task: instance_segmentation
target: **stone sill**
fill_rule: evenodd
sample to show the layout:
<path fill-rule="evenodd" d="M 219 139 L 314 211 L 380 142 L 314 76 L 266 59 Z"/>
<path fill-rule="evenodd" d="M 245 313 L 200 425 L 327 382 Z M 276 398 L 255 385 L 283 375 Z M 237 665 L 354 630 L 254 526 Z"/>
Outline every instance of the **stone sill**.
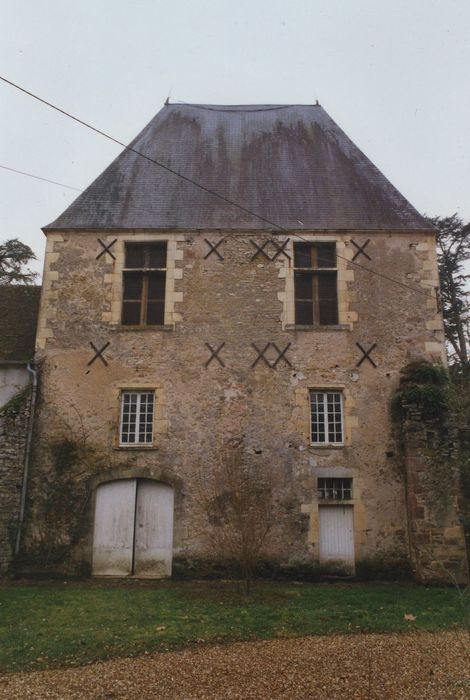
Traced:
<path fill-rule="evenodd" d="M 326 325 L 308 325 L 288 324 L 284 324 L 284 331 L 317 331 L 321 332 L 336 331 L 347 331 L 351 330 L 351 324 Z"/>
<path fill-rule="evenodd" d="M 145 445 L 137 444 L 135 445 L 115 445 L 111 448 L 114 450 L 121 451 L 127 451 L 131 450 L 134 451 L 138 450 L 149 451 L 158 449 L 157 445 Z"/>
<path fill-rule="evenodd" d="M 324 449 L 331 450 L 340 450 L 345 448 L 347 446 L 343 443 L 341 444 L 309 444 L 308 447 L 309 450 L 313 450 L 317 449 L 326 450 Z"/>
<path fill-rule="evenodd" d="M 163 332 L 170 332 L 175 330 L 175 326 L 172 324 L 168 324 L 166 325 L 158 325 L 142 326 L 138 325 L 134 326 L 128 325 L 113 325 L 109 326 L 109 330 L 116 332 Z"/>
<path fill-rule="evenodd" d="M 318 498 L 317 500 L 319 506 L 323 504 L 332 505 L 354 505 L 355 501 L 355 499 L 332 499 Z"/>

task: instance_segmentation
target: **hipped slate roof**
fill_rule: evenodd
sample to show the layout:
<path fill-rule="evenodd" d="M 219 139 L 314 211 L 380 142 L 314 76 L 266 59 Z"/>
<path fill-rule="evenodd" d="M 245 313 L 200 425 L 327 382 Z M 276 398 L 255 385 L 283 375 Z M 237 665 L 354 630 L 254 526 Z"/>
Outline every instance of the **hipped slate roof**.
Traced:
<path fill-rule="evenodd" d="M 167 104 L 129 145 L 134 149 L 288 230 L 335 229 L 430 229 L 428 225 L 413 207 L 387 180 L 319 105 L 292 105 L 224 106 Z M 192 229 L 209 228 L 232 229 L 271 229 L 275 227 L 196 187 L 129 150 L 124 150 L 102 174 L 53 222 L 43 229 Z"/>
<path fill-rule="evenodd" d="M 32 359 L 34 354 L 36 333 L 41 287 L 37 286 L 11 285 L 0 285 L 0 362 L 25 362 Z"/>

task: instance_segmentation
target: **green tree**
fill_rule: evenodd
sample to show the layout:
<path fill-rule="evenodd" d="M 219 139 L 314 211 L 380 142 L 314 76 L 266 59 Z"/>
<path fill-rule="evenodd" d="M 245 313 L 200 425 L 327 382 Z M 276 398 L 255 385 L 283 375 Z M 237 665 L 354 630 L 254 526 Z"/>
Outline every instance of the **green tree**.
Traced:
<path fill-rule="evenodd" d="M 0 244 L 0 285 L 13 284 L 33 284 L 38 275 L 27 267 L 30 262 L 37 259 L 31 248 L 16 238 L 7 240 Z"/>
<path fill-rule="evenodd" d="M 465 264 L 470 258 L 470 223 L 465 223 L 456 213 L 451 216 L 427 218 L 428 222 L 437 230 L 437 248 L 441 293 L 441 297 L 446 339 L 451 349 L 450 357 L 451 363 L 456 365 L 465 372 L 469 370 L 469 341 L 470 313 L 469 294 L 467 290 L 467 282 L 470 276 L 465 273 Z"/>

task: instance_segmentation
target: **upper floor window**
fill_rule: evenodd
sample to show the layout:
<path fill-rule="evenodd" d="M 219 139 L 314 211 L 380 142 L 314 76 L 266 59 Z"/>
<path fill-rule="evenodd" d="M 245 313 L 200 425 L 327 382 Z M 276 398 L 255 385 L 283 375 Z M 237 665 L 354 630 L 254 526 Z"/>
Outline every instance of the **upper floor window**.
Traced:
<path fill-rule="evenodd" d="M 167 242 L 157 242 L 155 243 L 126 243 L 125 250 L 125 263 L 123 276 L 122 325 L 164 325 L 165 301 L 166 272 Z"/>
<path fill-rule="evenodd" d="M 154 391 L 123 391 L 121 395 L 120 445 L 135 445 L 140 444 L 147 445 L 151 445 L 153 440 L 154 396 Z"/>
<path fill-rule="evenodd" d="M 295 324 L 300 325 L 338 325 L 338 320 L 336 246 L 335 242 L 331 243 L 320 242 L 304 243 L 294 242 L 294 274 L 295 296 Z"/>
<path fill-rule="evenodd" d="M 341 391 L 310 391 L 311 417 L 311 440 L 312 444 L 323 445 L 333 444 L 340 445 L 344 443 L 343 412 L 343 399 Z"/>

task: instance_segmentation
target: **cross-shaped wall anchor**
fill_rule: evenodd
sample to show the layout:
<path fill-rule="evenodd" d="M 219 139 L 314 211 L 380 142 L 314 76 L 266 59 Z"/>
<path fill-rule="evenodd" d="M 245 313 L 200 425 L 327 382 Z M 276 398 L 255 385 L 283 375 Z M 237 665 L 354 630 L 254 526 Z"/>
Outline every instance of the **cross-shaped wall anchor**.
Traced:
<path fill-rule="evenodd" d="M 278 256 L 282 254 L 289 260 L 291 259 L 289 255 L 286 251 L 285 249 L 290 239 L 287 239 L 280 245 L 276 240 L 272 239 L 271 242 L 273 246 L 277 249 L 275 253 L 271 259 L 271 261 L 274 261 Z"/>
<path fill-rule="evenodd" d="M 96 261 L 97 260 L 103 255 L 107 253 L 115 260 L 116 260 L 116 258 L 112 251 L 110 250 L 113 245 L 117 242 L 117 239 L 115 239 L 110 243 L 107 245 L 99 238 L 98 237 L 98 242 L 99 242 L 103 249 L 96 257 Z"/>
<path fill-rule="evenodd" d="M 204 257 L 204 259 L 206 259 L 213 253 L 215 253 L 220 260 L 223 261 L 224 259 L 223 257 L 217 249 L 218 247 L 225 239 L 223 238 L 213 244 L 209 240 L 205 238 L 204 241 L 206 242 L 210 249 L 209 250 Z"/>
<path fill-rule="evenodd" d="M 360 349 L 363 354 L 363 355 L 356 365 L 356 367 L 359 367 L 366 358 L 372 365 L 375 369 L 378 366 L 370 356 L 370 354 L 374 349 L 377 345 L 377 343 L 373 343 L 367 352 L 362 346 L 360 343 L 356 342 L 356 346 Z"/>
<path fill-rule="evenodd" d="M 260 247 L 254 240 L 250 239 L 251 244 L 256 248 L 256 250 L 251 257 L 251 260 L 253 260 L 260 254 L 261 254 L 267 259 L 271 262 L 271 259 L 269 255 L 265 252 L 264 248 L 268 245 L 269 241 L 265 241 Z"/>
<path fill-rule="evenodd" d="M 369 244 L 370 240 L 368 238 L 362 246 L 358 244 L 352 238 L 350 242 L 354 245 L 357 250 L 352 259 L 352 261 L 356 261 L 355 260 L 358 256 L 362 254 L 363 255 L 371 262 L 371 258 L 365 251 L 366 246 Z"/>
<path fill-rule="evenodd" d="M 276 240 L 272 239 L 265 241 L 261 246 L 251 239 L 250 240 L 251 243 L 256 249 L 251 258 L 253 261 L 260 253 L 272 263 L 279 255 L 283 254 L 286 258 L 290 260 L 290 256 L 288 254 L 285 249 L 290 239 L 286 239 L 281 245 Z M 265 250 L 269 243 L 276 249 L 275 253 L 271 257 Z"/>
<path fill-rule="evenodd" d="M 222 350 L 225 345 L 223 341 L 215 351 L 210 344 L 206 342 L 205 344 L 211 353 L 211 355 L 205 364 L 205 368 L 207 369 L 211 362 L 216 359 L 222 367 L 225 367 L 225 364 L 219 356 L 220 351 Z"/>
<path fill-rule="evenodd" d="M 292 367 L 291 363 L 286 356 L 287 351 L 291 345 L 290 341 L 285 348 L 281 351 L 278 347 L 274 342 L 268 342 L 261 351 L 255 343 L 251 343 L 252 347 L 257 352 L 257 356 L 253 363 L 252 362 L 251 368 L 255 368 L 259 361 L 263 360 L 266 365 L 271 369 L 275 369 L 281 359 L 290 367 Z M 271 362 L 269 360 L 265 355 L 265 354 L 271 345 L 279 355 L 275 361 Z"/>
<path fill-rule="evenodd" d="M 108 362 L 106 360 L 103 356 L 103 352 L 110 344 L 109 340 L 99 351 L 98 349 L 94 344 L 94 343 L 90 341 L 90 345 L 95 352 L 95 354 L 93 358 L 87 363 L 87 366 L 91 366 L 98 357 L 103 363 L 106 367 L 108 366 Z"/>

